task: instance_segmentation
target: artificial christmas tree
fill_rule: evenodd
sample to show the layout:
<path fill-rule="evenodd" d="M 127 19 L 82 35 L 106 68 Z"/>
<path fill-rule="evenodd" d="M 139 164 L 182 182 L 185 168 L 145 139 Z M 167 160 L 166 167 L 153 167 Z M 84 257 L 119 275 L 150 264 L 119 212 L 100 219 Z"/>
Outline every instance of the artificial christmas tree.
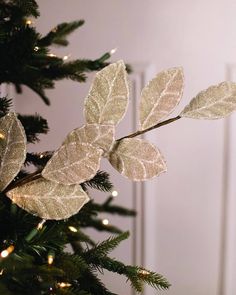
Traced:
<path fill-rule="evenodd" d="M 126 265 L 108 256 L 109 252 L 117 246 L 123 240 L 127 238 L 129 234 L 114 226 L 104 224 L 100 214 L 104 212 L 126 216 L 135 216 L 134 211 L 114 205 L 111 193 L 104 203 L 97 203 L 93 200 L 88 201 L 87 188 L 97 189 L 106 192 L 110 192 L 112 188 L 108 173 L 101 171 L 97 171 L 94 177 L 80 184 L 75 191 L 71 186 L 67 186 L 67 191 L 63 192 L 66 202 L 71 196 L 75 196 L 77 201 L 70 206 L 72 210 L 78 211 L 83 204 L 88 202 L 79 212 L 68 219 L 60 221 L 47 220 L 37 217 L 35 209 L 31 208 L 31 214 L 21 209 L 15 204 L 16 198 L 16 190 L 26 188 L 27 197 L 20 202 L 23 208 L 29 200 L 33 202 L 43 196 L 48 207 L 50 200 L 50 193 L 54 192 L 51 201 L 54 199 L 51 214 L 41 204 L 44 217 L 60 219 L 57 215 L 55 192 L 61 198 L 59 211 L 63 212 L 62 199 L 63 185 L 50 182 L 51 188 L 45 188 L 45 183 L 40 184 L 42 190 L 25 187 L 29 184 L 39 184 L 42 180 L 39 176 L 48 161 L 52 156 L 53 152 L 49 151 L 38 153 L 26 152 L 26 143 L 38 143 L 40 133 L 47 133 L 49 129 L 46 120 L 39 115 L 22 115 L 11 112 L 11 98 L 2 96 L 0 100 L 1 130 L 0 138 L 1 154 L 1 179 L 0 240 L 1 250 L 0 267 L 1 271 L 0 294 L 98 294 L 112 294 L 97 277 L 97 273 L 104 268 L 127 277 L 135 288 L 140 292 L 143 287 L 143 282 L 147 282 L 158 288 L 168 288 L 169 284 L 162 276 L 148 271 L 141 267 Z M 46 104 L 51 104 L 45 93 L 45 89 L 54 88 L 54 81 L 67 78 L 80 82 L 85 82 L 87 72 L 99 70 L 106 66 L 110 56 L 109 52 L 95 60 L 78 60 L 67 62 L 65 57 L 60 58 L 50 53 L 50 46 L 56 44 L 65 47 L 68 43 L 66 36 L 82 25 L 84 21 L 78 21 L 60 24 L 43 37 L 38 33 L 32 24 L 32 17 L 39 17 L 38 7 L 36 1 L 0 1 L 0 51 L 1 55 L 0 70 L 0 83 L 13 83 L 17 92 L 22 92 L 21 85 L 26 85 L 38 94 Z M 118 235 L 98 244 L 83 231 L 88 227 L 92 227 L 100 231 L 107 231 Z M 14 192 L 13 203 L 6 197 L 6 192 Z M 73 251 L 68 254 L 64 247 L 70 243 Z M 69 207 L 63 207 L 67 213 Z M 30 173 L 33 167 L 35 171 Z"/>
<path fill-rule="evenodd" d="M 95 271 L 104 269 L 125 275 L 138 292 L 142 291 L 143 283 L 147 283 L 158 289 L 168 289 L 169 283 L 162 276 L 141 267 L 127 265 L 108 256 L 109 252 L 117 246 L 120 242 L 128 237 L 128 233 L 122 233 L 115 227 L 104 225 L 99 218 L 99 212 L 107 212 L 125 215 L 134 215 L 133 211 L 113 205 L 111 196 L 103 205 L 89 199 L 87 188 L 90 187 L 109 192 L 112 186 L 106 172 L 99 171 L 101 157 L 107 158 L 111 165 L 123 175 L 133 181 L 143 181 L 159 175 L 166 170 L 165 160 L 158 148 L 149 142 L 135 137 L 185 117 L 200 119 L 218 119 L 226 116 L 236 109 L 236 83 L 224 82 L 200 92 L 184 109 L 177 117 L 166 119 L 180 101 L 183 91 L 183 69 L 173 68 L 160 73 L 142 90 L 139 111 L 140 129 L 133 133 L 115 140 L 116 126 L 126 113 L 129 97 L 128 79 L 124 63 L 120 61 L 107 66 L 106 60 L 111 56 L 107 53 L 96 61 L 78 60 L 69 63 L 51 54 L 48 47 L 53 44 L 67 45 L 66 36 L 83 23 L 81 22 L 65 23 L 58 26 L 45 37 L 41 37 L 31 25 L 30 16 L 38 16 L 36 1 L 3 1 L 1 5 L 0 42 L 1 58 L 1 82 L 13 83 L 17 91 L 21 91 L 21 85 L 27 85 L 41 96 L 45 103 L 50 104 L 44 90 L 54 86 L 53 81 L 67 77 L 79 81 L 85 81 L 84 73 L 93 70 L 100 70 L 96 75 L 85 102 L 84 111 L 85 124 L 70 132 L 56 152 L 27 153 L 26 142 L 37 142 L 38 134 L 47 132 L 48 128 L 46 121 L 39 116 L 21 116 L 9 111 L 10 105 L 8 98 L 1 98 L 0 103 L 1 116 L 0 123 L 0 186 L 1 194 L 0 205 L 1 261 L 0 290 L 2 294 L 114 294 L 105 287 L 97 277 Z M 98 244 L 82 230 L 88 226 L 120 234 Z M 36 168 L 33 173 L 21 168 L 30 164 Z M 67 253 L 64 247 L 70 243 L 73 252 Z"/>

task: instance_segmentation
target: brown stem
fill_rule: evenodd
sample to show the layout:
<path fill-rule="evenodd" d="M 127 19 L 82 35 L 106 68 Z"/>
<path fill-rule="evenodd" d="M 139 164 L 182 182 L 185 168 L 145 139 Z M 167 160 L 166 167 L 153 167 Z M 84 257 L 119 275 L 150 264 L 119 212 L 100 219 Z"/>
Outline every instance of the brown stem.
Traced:
<path fill-rule="evenodd" d="M 180 119 L 182 117 L 178 115 L 179 116 L 174 117 L 159 123 L 155 125 L 144 130 L 138 131 L 134 133 L 128 135 L 118 139 L 117 141 L 120 141 L 126 138 L 132 138 L 143 134 L 152 130 L 160 127 L 171 123 L 175 121 Z"/>
<path fill-rule="evenodd" d="M 37 179 L 41 177 L 41 172 L 37 171 L 35 172 L 34 172 L 23 178 L 13 183 L 7 187 L 4 191 L 4 193 L 8 192 L 10 190 L 14 189 L 16 187 L 21 186 L 27 183 Z"/>

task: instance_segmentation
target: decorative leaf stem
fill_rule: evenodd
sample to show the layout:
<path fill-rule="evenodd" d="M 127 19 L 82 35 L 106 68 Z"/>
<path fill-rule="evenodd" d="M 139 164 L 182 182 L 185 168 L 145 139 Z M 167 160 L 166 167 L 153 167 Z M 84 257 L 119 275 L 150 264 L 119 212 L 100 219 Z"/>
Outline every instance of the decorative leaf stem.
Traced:
<path fill-rule="evenodd" d="M 141 135 L 154 129 L 156 129 L 165 125 L 167 125 L 171 123 L 180 119 L 181 119 L 181 116 L 177 115 L 179 116 L 174 117 L 159 123 L 155 125 L 144 130 L 140 130 L 126 136 L 120 138 L 116 141 L 120 141 L 126 138 L 131 138 Z"/>

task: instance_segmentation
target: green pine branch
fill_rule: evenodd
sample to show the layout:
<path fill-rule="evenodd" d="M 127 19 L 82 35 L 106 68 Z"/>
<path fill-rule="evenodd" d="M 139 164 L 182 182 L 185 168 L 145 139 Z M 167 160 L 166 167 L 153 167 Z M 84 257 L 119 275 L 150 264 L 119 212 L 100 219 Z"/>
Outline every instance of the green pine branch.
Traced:
<path fill-rule="evenodd" d="M 39 141 L 39 134 L 47 134 L 47 133 L 49 130 L 48 123 L 47 125 L 47 120 L 43 118 L 38 114 L 34 114 L 36 115 L 18 115 L 18 118 L 21 122 L 25 130 L 27 138 L 28 143 L 34 143 Z"/>
<path fill-rule="evenodd" d="M 82 184 L 83 186 L 83 188 L 89 187 L 95 189 L 106 192 L 111 191 L 112 187 L 113 189 L 113 184 L 111 183 L 109 174 L 107 172 L 99 170 L 96 174 L 92 179 L 87 181 Z"/>
<path fill-rule="evenodd" d="M 67 236 L 67 237 L 70 243 L 78 243 L 79 240 L 79 243 L 83 242 L 88 244 L 92 246 L 94 246 L 97 244 L 91 238 L 90 236 L 86 234 L 77 227 L 73 227 L 77 230 L 76 232 L 72 232 L 69 228 L 69 227 L 66 228 Z"/>
<path fill-rule="evenodd" d="M 95 265 L 97 267 L 104 268 L 110 271 L 117 273 L 121 275 L 125 275 L 132 285 L 136 290 L 138 292 L 142 292 L 143 290 L 143 284 L 146 283 L 150 285 L 156 289 L 162 289 L 164 290 L 169 288 L 170 286 L 169 282 L 161 275 L 153 272 L 151 272 L 141 267 L 136 266 L 126 265 L 123 263 L 107 256 L 103 256 L 98 258 L 92 257 L 91 256 L 90 263 L 91 263 Z"/>
<path fill-rule="evenodd" d="M 7 98 L 8 97 L 0 97 L 0 117 L 2 117 L 6 115 L 9 111 L 12 105 L 12 100 Z"/>
<path fill-rule="evenodd" d="M 117 294 L 110 292 L 98 278 L 92 271 L 89 271 L 83 274 L 85 275 L 78 280 L 78 281 L 82 290 L 89 292 L 92 295 L 117 295 Z"/>
<path fill-rule="evenodd" d="M 81 227 L 86 227 L 84 228 L 91 227 L 99 231 L 105 231 L 110 233 L 119 234 L 123 231 L 116 226 L 110 224 L 106 225 L 103 224 L 103 219 L 96 218 L 88 218 L 90 219 L 86 219 L 86 222 L 84 221 L 81 222 Z M 80 218 L 83 219 L 83 217 Z"/>
<path fill-rule="evenodd" d="M 33 165 L 39 169 L 42 169 L 46 164 L 52 156 L 54 152 L 48 151 L 45 152 L 37 153 L 27 153 L 25 163 L 25 165 Z"/>
<path fill-rule="evenodd" d="M 96 203 L 92 200 L 91 202 L 86 205 L 89 206 L 92 211 L 101 212 L 105 212 L 111 214 L 117 214 L 121 216 L 136 216 L 136 214 L 135 210 L 129 209 L 121 206 L 115 205 L 112 204 L 112 203 L 114 199 L 112 196 L 109 196 L 105 202 L 101 204 L 97 203 Z"/>
<path fill-rule="evenodd" d="M 84 20 L 77 20 L 79 21 L 75 21 L 67 23 L 62 23 L 58 25 L 54 28 L 45 36 L 39 39 L 38 44 L 39 47 L 47 47 L 52 45 L 53 44 L 59 45 L 62 46 L 67 46 L 69 43 L 66 37 L 73 32 L 78 28 L 84 24 Z"/>
<path fill-rule="evenodd" d="M 12 6 L 17 8 L 21 11 L 22 15 L 27 16 L 32 16 L 37 17 L 39 16 L 38 5 L 35 0 L 12 0 L 7 2 L 9 2 L 9 5 L 13 5 Z"/>
<path fill-rule="evenodd" d="M 83 273 L 87 271 L 89 267 L 86 261 L 82 257 L 77 254 L 75 255 L 76 254 L 63 253 L 63 254 L 56 256 L 55 262 L 55 266 L 63 270 L 64 274 L 64 278 L 67 280 L 75 280 L 81 277 Z"/>
<path fill-rule="evenodd" d="M 50 54 L 50 45 L 56 44 L 63 46 L 68 45 L 67 37 L 75 30 L 84 24 L 82 20 L 67 23 L 63 23 L 59 25 L 51 31 L 44 37 L 40 36 L 35 27 L 26 24 L 26 18 L 31 15 L 38 16 L 37 9 L 37 5 L 35 1 L 13 1 L 15 0 L 0 2 L 0 83 L 14 83 L 17 93 L 21 93 L 22 89 L 21 85 L 25 85 L 31 89 L 41 97 L 48 106 L 50 102 L 46 94 L 45 90 L 54 88 L 56 80 L 69 79 L 80 82 L 85 82 L 87 77 L 86 73 L 92 71 L 96 71 L 101 69 L 108 64 L 106 61 L 111 57 L 109 52 L 94 60 L 78 59 L 67 62 L 62 57 L 58 57 Z"/>
<path fill-rule="evenodd" d="M 106 240 L 98 244 L 91 249 L 87 250 L 84 254 L 85 257 L 90 260 L 93 257 L 99 256 L 98 257 L 107 255 L 118 246 L 121 242 L 129 237 L 129 232 L 124 232 L 117 236 L 110 237 Z"/>
<path fill-rule="evenodd" d="M 16 22 L 17 21 L 23 17 L 31 17 L 29 16 L 37 17 L 39 16 L 38 5 L 35 0 L 10 0 L 8 1 L 4 1 L 0 2 L 0 18 L 3 18 L 10 15 L 11 17 L 8 21 Z"/>

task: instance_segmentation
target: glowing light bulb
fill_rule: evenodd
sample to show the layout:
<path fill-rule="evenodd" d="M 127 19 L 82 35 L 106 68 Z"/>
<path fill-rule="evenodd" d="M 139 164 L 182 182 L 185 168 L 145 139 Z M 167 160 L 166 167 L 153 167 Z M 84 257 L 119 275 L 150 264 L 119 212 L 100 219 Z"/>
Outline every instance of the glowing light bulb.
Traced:
<path fill-rule="evenodd" d="M 56 57 L 56 55 L 52 53 L 49 53 L 48 56 L 51 57 Z"/>
<path fill-rule="evenodd" d="M 0 133 L 0 139 L 5 139 L 5 134 L 1 132 Z"/>
<path fill-rule="evenodd" d="M 116 53 L 117 49 L 118 48 L 115 48 L 110 51 L 110 55 L 112 55 Z"/>
<path fill-rule="evenodd" d="M 43 224 L 47 221 L 46 220 L 42 220 L 37 226 L 37 230 L 41 230 L 43 228 Z"/>
<path fill-rule="evenodd" d="M 139 270 L 139 274 L 143 275 L 146 276 L 144 275 L 148 275 L 151 273 L 149 271 L 145 270 Z"/>
<path fill-rule="evenodd" d="M 4 258 L 6 258 L 9 254 L 10 253 L 6 250 L 3 250 L 1 253 L 1 257 Z"/>
<path fill-rule="evenodd" d="M 53 255 L 48 255 L 48 264 L 51 265 L 53 264 L 54 259 Z"/>
<path fill-rule="evenodd" d="M 69 287 L 72 285 L 69 283 L 63 282 L 59 282 L 61 283 L 58 283 L 58 286 L 61 288 Z"/>
<path fill-rule="evenodd" d="M 0 272 L 0 275 L 3 275 L 4 269 L 3 268 Z"/>
<path fill-rule="evenodd" d="M 29 19 L 27 20 L 26 21 L 26 25 L 31 25 L 32 23 L 33 22 Z"/>
<path fill-rule="evenodd" d="M 102 221 L 103 225 L 108 225 L 109 224 L 109 220 L 107 219 L 103 219 Z"/>
<path fill-rule="evenodd" d="M 35 50 L 37 52 L 39 49 L 38 45 L 37 47 L 36 45 L 34 48 L 34 52 Z"/>
<path fill-rule="evenodd" d="M 71 226 L 68 227 L 71 232 L 78 232 L 78 231 L 75 227 Z"/>
<path fill-rule="evenodd" d="M 118 193 L 115 189 L 113 192 L 112 190 L 112 195 L 113 197 L 117 197 L 118 195 Z"/>
<path fill-rule="evenodd" d="M 10 246 L 6 249 L 1 252 L 0 256 L 3 258 L 5 258 L 14 251 L 14 246 L 12 245 Z"/>
<path fill-rule="evenodd" d="M 69 59 L 71 55 L 69 54 L 70 55 L 65 55 L 63 58 L 64 62 L 65 61 Z"/>

